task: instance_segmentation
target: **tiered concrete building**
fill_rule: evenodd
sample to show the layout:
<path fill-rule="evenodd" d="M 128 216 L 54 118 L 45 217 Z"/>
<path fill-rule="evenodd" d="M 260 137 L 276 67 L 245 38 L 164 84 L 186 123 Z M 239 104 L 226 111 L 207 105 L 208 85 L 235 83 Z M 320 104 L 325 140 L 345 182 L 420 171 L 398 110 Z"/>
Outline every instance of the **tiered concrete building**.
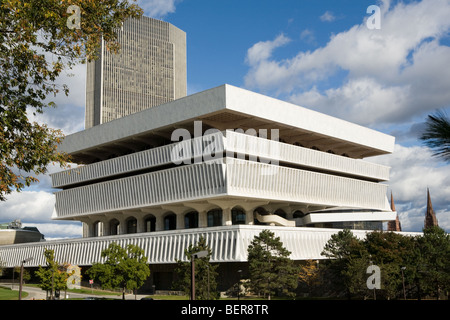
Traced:
<path fill-rule="evenodd" d="M 394 139 L 384 134 L 284 102 L 231 86 L 224 85 L 68 136 L 61 147 L 72 156 L 74 162 L 85 165 L 52 175 L 53 186 L 62 190 L 56 193 L 55 219 L 84 221 L 86 237 L 201 227 L 208 227 L 258 223 L 304 227 L 310 226 L 331 227 L 334 223 L 355 222 L 381 222 L 395 219 L 386 197 L 387 184 L 378 183 L 389 179 L 389 168 L 361 160 L 364 157 L 392 152 Z"/>
<path fill-rule="evenodd" d="M 33 265 L 45 264 L 42 253 L 44 247 L 54 249 L 57 261 L 86 266 L 100 260 L 101 251 L 112 242 L 137 244 L 145 250 L 153 270 L 152 279 L 157 288 L 170 288 L 173 265 L 178 259 L 185 260 L 184 250 L 204 235 L 213 251 L 212 262 L 220 262 L 222 272 L 234 273 L 246 260 L 247 248 L 253 237 L 266 228 L 273 230 L 283 241 L 295 260 L 320 259 L 323 246 L 339 227 L 353 227 L 355 234 L 363 237 L 367 229 L 380 228 L 382 222 L 396 220 L 396 212 L 391 211 L 386 194 L 389 175 L 389 167 L 367 162 L 363 158 L 393 152 L 394 137 L 285 102 L 229 85 L 224 85 L 155 107 L 67 136 L 60 149 L 70 154 L 79 167 L 52 174 L 53 187 L 58 189 L 53 219 L 83 221 L 84 238 L 49 242 L 45 243 L 0 247 L 0 259 L 14 266 L 23 257 L 34 256 Z"/>
<path fill-rule="evenodd" d="M 166 23 L 143 20 L 151 25 L 157 24 L 158 38 L 150 47 L 142 48 L 140 35 L 121 38 L 123 48 L 135 53 L 127 61 L 103 55 L 101 62 L 89 65 L 87 81 L 86 130 L 67 136 L 59 148 L 72 156 L 75 168 L 52 174 L 56 203 L 52 218 L 58 220 L 74 220 L 83 222 L 83 238 L 51 241 L 0 247 L 0 259 L 6 267 L 18 266 L 25 258 L 34 257 L 26 266 L 45 265 L 44 248 L 54 249 L 56 261 L 81 266 L 89 266 L 101 260 L 101 253 L 112 241 L 122 245 L 135 244 L 144 249 L 152 270 L 150 282 L 158 289 L 170 289 L 175 261 L 185 259 L 184 250 L 204 236 L 212 251 L 212 262 L 220 263 L 221 279 L 232 281 L 238 276 L 237 270 L 245 268 L 248 244 L 264 229 L 270 229 L 280 238 L 295 260 L 322 259 L 321 253 L 330 236 L 343 228 L 352 228 L 357 236 L 363 237 L 368 230 L 381 229 L 383 222 L 396 220 L 396 212 L 391 210 L 386 194 L 390 168 L 363 159 L 394 152 L 394 137 L 295 105 L 229 85 L 224 85 L 185 97 L 182 85 L 178 85 L 177 74 L 185 81 L 185 60 L 183 34 Z M 148 90 L 142 77 L 146 72 L 154 76 Z M 124 32 L 129 28 L 146 29 L 131 22 L 124 25 Z M 165 58 L 153 60 L 153 50 L 164 53 Z M 163 98 L 150 101 L 144 97 L 146 93 Z M 171 45 L 171 39 L 181 39 L 181 45 Z M 143 74 L 135 67 L 141 66 Z"/>

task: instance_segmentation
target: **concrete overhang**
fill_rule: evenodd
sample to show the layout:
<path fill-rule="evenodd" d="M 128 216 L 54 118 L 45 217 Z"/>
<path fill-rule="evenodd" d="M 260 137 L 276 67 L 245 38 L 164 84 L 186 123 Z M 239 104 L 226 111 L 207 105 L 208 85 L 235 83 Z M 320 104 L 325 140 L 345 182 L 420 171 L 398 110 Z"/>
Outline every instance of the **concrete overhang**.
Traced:
<path fill-rule="evenodd" d="M 303 218 L 302 219 L 302 224 L 306 225 L 318 223 L 337 222 L 362 221 L 378 221 L 385 222 L 395 220 L 398 212 L 388 211 L 375 211 L 373 212 L 352 212 L 330 213 L 311 213 Z"/>
<path fill-rule="evenodd" d="M 345 153 L 353 158 L 362 158 L 392 153 L 394 149 L 394 137 L 344 120 L 333 117 L 293 104 L 226 84 L 221 86 L 178 99 L 131 115 L 66 136 L 58 150 L 70 154 L 74 163 L 89 163 L 141 150 L 147 148 L 170 143 L 172 132 L 178 128 L 188 129 L 194 137 L 194 121 L 202 121 L 203 131 L 210 128 L 216 128 L 220 130 L 240 128 L 244 130 L 253 129 L 279 129 L 280 140 L 289 143 L 298 143 L 306 147 L 316 147 L 323 151 L 333 150 L 338 154 Z"/>

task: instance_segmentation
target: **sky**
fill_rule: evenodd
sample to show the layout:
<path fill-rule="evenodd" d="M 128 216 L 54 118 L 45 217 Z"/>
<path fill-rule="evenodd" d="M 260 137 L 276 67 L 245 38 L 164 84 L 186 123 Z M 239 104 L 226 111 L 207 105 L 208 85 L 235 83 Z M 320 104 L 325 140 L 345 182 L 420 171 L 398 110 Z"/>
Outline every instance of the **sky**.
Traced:
<path fill-rule="evenodd" d="M 279 0 L 141 0 L 137 3 L 144 9 L 145 15 L 169 22 L 187 33 L 187 88 L 190 95 L 225 83 L 263 94 L 343 119 L 395 136 L 395 149 L 392 154 L 364 159 L 391 167 L 388 195 L 392 192 L 403 231 L 422 232 L 429 188 L 434 209 L 440 226 L 450 232 L 450 165 L 433 156 L 433 151 L 423 145 L 419 138 L 428 115 L 440 109 L 450 114 L 450 6 L 450 0 L 395 1 L 359 0 Z M 49 175 L 41 175 L 38 182 L 19 193 L 12 193 L 5 202 L 0 203 L 0 223 L 21 219 L 23 224 L 37 226 L 47 239 L 81 237 L 81 223 L 51 220 L 55 200 Z M 59 96 L 53 99 L 58 106 L 33 119 L 70 134 L 84 129 L 85 65 L 78 65 L 57 81 L 68 84 L 70 91 L 69 97 Z M 62 171 L 60 167 L 51 165 L 48 173 Z M 376 5 L 379 11 L 367 10 Z"/>

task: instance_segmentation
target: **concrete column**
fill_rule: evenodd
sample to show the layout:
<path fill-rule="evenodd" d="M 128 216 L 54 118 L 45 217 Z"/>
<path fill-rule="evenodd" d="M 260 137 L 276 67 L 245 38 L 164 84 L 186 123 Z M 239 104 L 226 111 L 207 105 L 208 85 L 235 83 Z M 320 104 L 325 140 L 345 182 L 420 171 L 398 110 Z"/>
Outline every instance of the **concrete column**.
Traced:
<path fill-rule="evenodd" d="M 158 208 L 152 208 L 150 209 L 141 209 L 142 215 L 142 224 L 143 224 L 142 228 L 145 229 L 145 224 L 144 217 L 145 217 L 149 214 L 153 215 L 156 219 L 155 224 L 155 231 L 161 231 L 164 229 L 164 225 L 163 214 L 167 212 L 167 210 L 165 210 Z"/>
<path fill-rule="evenodd" d="M 121 215 L 117 215 L 113 218 L 116 218 L 119 222 L 119 228 L 118 233 L 119 235 L 126 234 L 126 227 L 125 216 L 124 218 L 123 214 L 119 214 Z"/>
<path fill-rule="evenodd" d="M 185 228 L 184 217 L 184 212 L 177 212 L 176 215 L 176 229 L 183 229 Z"/>
<path fill-rule="evenodd" d="M 156 215 L 155 214 L 156 220 L 155 227 L 155 231 L 163 231 L 164 229 L 164 220 L 163 215 L 164 214 L 160 213 Z"/>
<path fill-rule="evenodd" d="M 198 211 L 198 226 L 202 228 L 205 227 L 207 227 L 207 210 L 201 210 L 203 211 Z"/>
<path fill-rule="evenodd" d="M 97 216 L 92 216 L 94 217 L 86 217 L 80 221 L 83 223 L 83 237 L 95 237 L 95 232 L 96 222 L 100 221 L 101 223 L 101 219 Z"/>
<path fill-rule="evenodd" d="M 102 222 L 102 235 L 105 236 L 109 235 L 109 220 L 105 219 Z"/>
<path fill-rule="evenodd" d="M 225 207 L 227 208 L 222 208 L 223 212 L 222 213 L 222 224 L 225 225 L 232 225 L 231 207 Z"/>
<path fill-rule="evenodd" d="M 92 225 L 92 236 L 100 237 L 104 235 L 104 219 L 97 219 Z"/>
<path fill-rule="evenodd" d="M 94 223 L 90 221 L 89 222 L 85 222 L 85 223 L 87 226 L 87 237 L 93 237 L 94 235 Z"/>
<path fill-rule="evenodd" d="M 171 205 L 163 205 L 165 206 L 161 206 L 161 208 L 172 212 L 176 214 L 176 229 L 183 229 L 185 228 L 184 219 L 184 214 L 188 212 L 187 208 L 185 206 Z"/>
<path fill-rule="evenodd" d="M 222 225 L 232 225 L 232 220 L 231 209 L 235 206 L 240 204 L 240 202 L 235 200 L 209 200 L 208 202 L 215 205 L 220 207 L 222 210 Z"/>
<path fill-rule="evenodd" d="M 244 210 L 246 213 L 246 224 L 253 225 L 254 223 L 254 211 L 257 207 L 261 206 L 266 205 L 270 202 L 267 201 L 250 201 L 246 202 L 243 202 L 239 204 Z"/>
<path fill-rule="evenodd" d="M 82 237 L 84 238 L 88 237 L 88 228 L 87 224 L 83 221 L 82 222 Z"/>
<path fill-rule="evenodd" d="M 245 210 L 246 215 L 246 219 L 245 224 L 252 225 L 254 224 L 253 209 L 249 209 L 251 210 Z"/>
<path fill-rule="evenodd" d="M 198 212 L 198 226 L 201 227 L 207 227 L 207 213 L 210 209 L 214 208 L 214 206 L 207 202 L 203 203 L 197 203 L 193 204 L 193 203 L 186 204 L 186 208 L 191 208 L 196 211 Z"/>
<path fill-rule="evenodd" d="M 141 233 L 145 232 L 145 224 L 144 217 L 141 215 L 136 215 L 137 223 L 137 233 Z"/>
<path fill-rule="evenodd" d="M 119 228 L 119 235 L 125 234 L 127 233 L 125 220 L 121 219 L 122 220 L 118 220 L 120 221 Z"/>

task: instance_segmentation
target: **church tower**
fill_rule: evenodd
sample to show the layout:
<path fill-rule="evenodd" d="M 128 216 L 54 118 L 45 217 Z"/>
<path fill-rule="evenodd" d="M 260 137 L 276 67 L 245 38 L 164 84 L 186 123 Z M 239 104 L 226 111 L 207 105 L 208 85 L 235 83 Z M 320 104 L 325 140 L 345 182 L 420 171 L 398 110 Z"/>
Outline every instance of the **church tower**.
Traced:
<path fill-rule="evenodd" d="M 438 222 L 434 211 L 432 205 L 429 189 L 427 187 L 427 207 L 424 226 L 425 229 L 429 227 L 436 226 L 438 226 Z"/>
<path fill-rule="evenodd" d="M 401 231 L 401 224 L 399 220 L 398 213 L 396 216 L 396 220 L 393 220 L 388 222 L 387 231 Z M 396 212 L 395 204 L 394 201 L 392 191 L 391 192 L 391 211 Z"/>

